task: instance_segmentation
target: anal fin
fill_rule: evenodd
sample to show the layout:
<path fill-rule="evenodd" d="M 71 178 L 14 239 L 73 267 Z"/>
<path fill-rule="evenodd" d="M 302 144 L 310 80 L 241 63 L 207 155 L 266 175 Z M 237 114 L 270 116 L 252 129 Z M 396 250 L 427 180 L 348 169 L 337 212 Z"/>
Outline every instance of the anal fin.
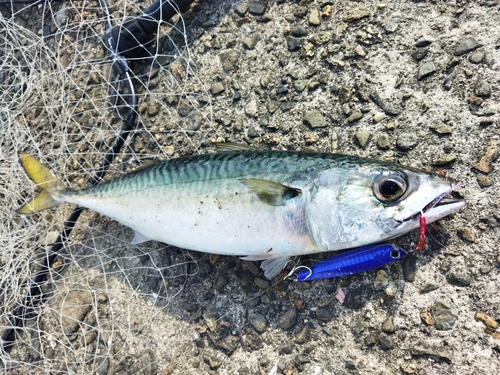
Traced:
<path fill-rule="evenodd" d="M 273 279 L 275 277 L 283 270 L 290 258 L 286 256 L 284 257 L 267 259 L 262 262 L 260 268 L 265 271 L 264 272 L 264 276 L 269 280 Z"/>
<path fill-rule="evenodd" d="M 134 245 L 149 241 L 150 241 L 150 239 L 143 235 L 138 232 L 134 232 L 134 236 L 131 242 L 131 244 L 135 244 Z"/>

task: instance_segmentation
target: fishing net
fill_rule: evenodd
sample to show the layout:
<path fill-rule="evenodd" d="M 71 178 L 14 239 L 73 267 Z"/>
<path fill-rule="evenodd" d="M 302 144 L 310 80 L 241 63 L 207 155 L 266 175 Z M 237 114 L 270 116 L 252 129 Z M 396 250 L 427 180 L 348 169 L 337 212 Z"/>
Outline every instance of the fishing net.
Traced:
<path fill-rule="evenodd" d="M 36 193 L 33 184 L 29 184 L 19 165 L 18 152 L 25 151 L 36 156 L 70 187 L 87 186 L 102 162 L 105 153 L 114 143 L 130 110 L 132 93 L 124 78 L 113 67 L 115 56 L 109 52 L 104 41 L 106 13 L 98 3 L 85 1 L 66 1 L 33 5 L 3 3 L 0 24 L 0 189 L 1 304 L 0 327 L 7 328 L 12 312 L 21 302 L 29 287 L 29 282 L 39 268 L 72 208 L 64 207 L 31 216 L 22 216 L 15 213 L 16 208 Z M 40 299 L 30 302 L 21 318 L 23 327 L 16 332 L 13 347 L 0 355 L 3 368 L 21 373 L 70 372 L 86 373 L 105 372 L 115 351 L 129 352 L 119 346 L 126 341 L 120 336 L 142 328 L 143 316 L 128 316 L 130 306 L 144 305 L 144 314 L 151 310 L 160 311 L 182 288 L 187 276 L 197 273 L 196 263 L 186 252 L 166 250 L 166 245 L 133 246 L 129 244 L 132 234 L 127 230 L 88 211 L 79 218 L 70 240 L 51 269 Z M 188 18 L 176 17 L 159 25 L 157 36 L 150 46 L 152 58 L 131 59 L 130 68 L 136 95 L 138 122 L 111 166 L 106 179 L 136 169 L 143 161 L 197 153 L 218 134 L 211 118 L 211 107 L 205 84 L 199 80 L 196 62 L 191 58 L 189 45 L 200 26 Z M 128 15 L 141 14 L 141 4 L 134 2 L 109 2 L 111 25 L 120 25 Z M 156 366 L 153 362 L 138 367 Z"/>

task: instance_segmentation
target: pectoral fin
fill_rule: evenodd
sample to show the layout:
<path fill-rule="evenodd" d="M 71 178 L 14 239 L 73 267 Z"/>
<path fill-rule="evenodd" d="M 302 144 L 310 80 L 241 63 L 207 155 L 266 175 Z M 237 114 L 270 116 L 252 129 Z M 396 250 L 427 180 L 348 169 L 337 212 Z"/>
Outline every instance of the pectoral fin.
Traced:
<path fill-rule="evenodd" d="M 279 206 L 284 205 L 287 200 L 297 197 L 301 192 L 301 190 L 289 187 L 273 181 L 258 179 L 240 179 L 241 182 L 247 187 L 256 193 L 260 200 L 267 204 L 274 206 Z"/>

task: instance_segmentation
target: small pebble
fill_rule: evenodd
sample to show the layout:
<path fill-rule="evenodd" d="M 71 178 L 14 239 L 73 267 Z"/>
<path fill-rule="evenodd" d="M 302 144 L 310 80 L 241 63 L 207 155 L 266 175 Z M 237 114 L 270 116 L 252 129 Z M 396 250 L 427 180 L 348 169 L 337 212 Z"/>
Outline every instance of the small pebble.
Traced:
<path fill-rule="evenodd" d="M 304 122 L 312 128 L 317 128 L 324 127 L 328 126 L 328 123 L 323 115 L 318 111 L 313 110 L 305 113 L 303 120 Z"/>
<path fill-rule="evenodd" d="M 260 0 L 251 0 L 249 6 L 249 12 L 253 15 L 263 15 L 267 7 L 268 3 L 268 1 L 264 0 L 258 1 Z"/>
<path fill-rule="evenodd" d="M 307 33 L 306 29 L 302 26 L 296 26 L 292 28 L 291 34 L 295 37 L 303 37 L 307 35 Z"/>
<path fill-rule="evenodd" d="M 416 61 L 420 61 L 426 57 L 429 51 L 429 49 L 427 48 L 421 48 L 423 49 L 418 49 L 414 51 L 411 55 L 412 58 Z"/>
<path fill-rule="evenodd" d="M 415 280 L 416 264 L 417 258 L 411 253 L 407 255 L 403 261 L 403 276 L 406 282 L 412 282 Z"/>
<path fill-rule="evenodd" d="M 222 361 L 215 356 L 213 356 L 207 353 L 204 353 L 203 355 L 203 359 L 206 364 L 208 365 L 211 370 L 215 370 L 219 368 L 222 364 Z"/>
<path fill-rule="evenodd" d="M 453 82 L 456 76 L 456 73 L 454 72 L 452 72 L 445 78 L 444 85 L 443 85 L 445 90 L 449 91 L 452 88 Z"/>
<path fill-rule="evenodd" d="M 312 8 L 309 15 L 308 20 L 309 24 L 313 26 L 319 26 L 321 22 L 320 19 L 319 12 L 317 8 Z"/>
<path fill-rule="evenodd" d="M 431 310 L 433 319 L 434 319 L 436 329 L 441 330 L 451 330 L 458 318 L 458 316 L 454 314 L 449 306 L 440 298 L 438 298 L 433 305 Z"/>
<path fill-rule="evenodd" d="M 491 67 L 493 65 L 494 61 L 493 55 L 490 53 L 486 53 L 484 56 L 484 62 L 486 65 Z"/>
<path fill-rule="evenodd" d="M 378 270 L 377 273 L 376 277 L 373 284 L 375 289 L 379 289 L 384 288 L 386 287 L 389 281 L 389 277 L 387 273 L 383 270 Z"/>
<path fill-rule="evenodd" d="M 291 36 L 287 38 L 287 46 L 289 51 L 296 51 L 300 49 L 303 43 L 302 39 Z"/>
<path fill-rule="evenodd" d="M 368 8 L 367 8 L 363 6 L 358 7 L 350 10 L 349 13 L 344 16 L 343 19 L 344 22 L 350 22 L 357 21 L 363 18 L 372 16 L 371 15 L 371 13 Z"/>
<path fill-rule="evenodd" d="M 471 37 L 462 42 L 456 49 L 454 53 L 455 56 L 459 56 L 469 52 L 481 46 L 482 46 L 476 39 Z"/>
<path fill-rule="evenodd" d="M 440 121 L 434 122 L 436 123 L 431 124 L 430 128 L 440 135 L 448 135 L 452 133 L 452 128 L 448 125 L 447 125 Z"/>
<path fill-rule="evenodd" d="M 388 106 L 385 103 L 382 99 L 377 92 L 374 92 L 370 93 L 369 98 L 378 106 L 388 115 L 393 116 L 397 116 L 401 114 L 402 110 L 395 109 Z"/>
<path fill-rule="evenodd" d="M 423 342 L 424 343 L 419 343 L 410 348 L 410 354 L 413 356 L 434 356 L 447 361 L 448 362 L 452 362 L 453 357 L 451 352 L 443 347 L 442 345 L 436 346 L 434 344 Z"/>
<path fill-rule="evenodd" d="M 397 147 L 402 150 L 405 151 L 409 150 L 417 145 L 418 141 L 418 138 L 415 134 L 411 133 L 401 133 L 397 138 L 396 143 Z"/>
<path fill-rule="evenodd" d="M 371 133 L 370 133 L 366 131 L 360 131 L 362 130 L 355 132 L 355 137 L 357 141 L 361 148 L 363 148 L 363 149 L 367 147 L 371 139 Z"/>
<path fill-rule="evenodd" d="M 435 159 L 434 165 L 439 166 L 444 166 L 456 161 L 457 158 L 455 154 L 442 154 L 436 161 Z"/>
<path fill-rule="evenodd" d="M 258 117 L 258 113 L 257 102 L 255 99 L 250 100 L 245 107 L 245 114 L 250 117 Z"/>
<path fill-rule="evenodd" d="M 351 123 L 360 120 L 363 116 L 361 111 L 357 110 L 355 110 L 348 118 L 348 122 Z"/>
<path fill-rule="evenodd" d="M 335 299 L 335 296 L 331 295 L 329 295 L 322 298 L 318 301 L 318 306 L 321 307 L 326 307 L 331 306 Z"/>
<path fill-rule="evenodd" d="M 484 101 L 484 100 L 474 95 L 472 95 L 467 98 L 467 100 L 468 102 L 473 105 L 480 106 Z"/>
<path fill-rule="evenodd" d="M 379 344 L 382 349 L 387 350 L 393 349 L 394 345 L 393 339 L 391 337 L 384 333 L 382 333 L 379 338 Z"/>
<path fill-rule="evenodd" d="M 292 307 L 283 315 L 279 321 L 279 323 L 280 327 L 284 330 L 290 330 L 296 324 L 297 320 L 297 309 L 294 307 Z"/>
<path fill-rule="evenodd" d="M 213 95 L 216 95 L 222 93 L 225 89 L 225 88 L 222 83 L 218 82 L 216 82 L 212 84 L 210 90 Z"/>
<path fill-rule="evenodd" d="M 251 123 L 248 126 L 247 131 L 247 135 L 252 138 L 255 138 L 259 136 L 260 134 L 260 130 L 261 130 L 257 124 Z"/>
<path fill-rule="evenodd" d="M 312 81 L 307 85 L 308 89 L 308 90 L 312 91 L 318 88 L 321 84 L 320 82 L 316 81 Z"/>
<path fill-rule="evenodd" d="M 175 147 L 171 145 L 166 145 L 168 146 L 163 146 L 162 149 L 165 154 L 169 156 L 173 156 L 175 152 Z"/>
<path fill-rule="evenodd" d="M 462 272 L 458 271 L 450 271 L 446 276 L 446 278 L 449 284 L 460 287 L 466 287 L 470 286 L 471 282 L 471 281 L 470 277 Z"/>
<path fill-rule="evenodd" d="M 434 73 L 437 69 L 433 61 L 428 61 L 421 65 L 418 71 L 418 75 L 417 76 L 418 80 L 420 80 L 429 76 Z"/>
<path fill-rule="evenodd" d="M 480 126 L 484 127 L 492 125 L 494 122 L 495 121 L 491 118 L 488 118 L 480 120 L 479 125 Z"/>
<path fill-rule="evenodd" d="M 345 86 L 343 86 L 338 89 L 338 93 L 339 101 L 342 103 L 346 103 L 350 101 L 352 97 L 352 92 L 350 88 Z"/>
<path fill-rule="evenodd" d="M 261 38 L 257 35 L 251 35 L 253 36 L 248 36 L 244 38 L 243 38 L 242 42 L 246 49 L 251 50 L 253 50 L 257 44 L 260 39 Z"/>
<path fill-rule="evenodd" d="M 319 136 L 313 133 L 307 132 L 304 134 L 304 138 L 307 144 L 313 144 L 318 142 L 319 140 Z"/>
<path fill-rule="evenodd" d="M 421 310 L 420 315 L 421 320 L 427 325 L 430 326 L 434 325 L 434 320 L 431 314 L 430 313 L 430 309 L 428 308 L 426 309 Z"/>
<path fill-rule="evenodd" d="M 390 148 L 390 142 L 388 134 L 384 133 L 380 134 L 377 140 L 377 147 L 381 150 L 386 150 Z"/>
<path fill-rule="evenodd" d="M 396 31 L 397 30 L 399 25 L 396 22 L 392 21 L 387 21 L 384 27 L 385 32 L 388 33 L 392 33 Z"/>
<path fill-rule="evenodd" d="M 359 45 L 358 44 L 355 48 L 355 52 L 358 57 L 365 57 L 366 55 L 366 53 L 363 48 Z"/>
<path fill-rule="evenodd" d="M 332 132 L 331 137 L 331 150 L 334 154 L 335 153 L 338 151 L 339 142 L 338 135 L 336 132 Z"/>
<path fill-rule="evenodd" d="M 228 283 L 228 279 L 225 277 L 221 275 L 218 275 L 216 278 L 214 285 L 214 288 L 218 291 L 222 291 L 224 288 Z"/>
<path fill-rule="evenodd" d="M 378 331 L 370 332 L 364 339 L 364 341 L 365 345 L 369 346 L 373 346 L 374 345 L 379 341 L 380 335 L 381 332 L 377 330 Z"/>
<path fill-rule="evenodd" d="M 485 81 L 481 79 L 476 82 L 476 84 L 474 90 L 475 94 L 479 97 L 484 97 L 486 98 L 491 96 L 491 86 Z"/>
<path fill-rule="evenodd" d="M 481 52 L 477 52 L 469 56 L 468 60 L 470 60 L 468 61 L 474 64 L 480 64 L 484 58 L 484 54 Z"/>
<path fill-rule="evenodd" d="M 477 169 L 479 171 L 487 174 L 490 173 L 491 169 L 491 164 L 492 160 L 496 158 L 498 154 L 498 147 L 497 145 L 493 140 L 488 147 L 485 153 L 477 164 L 475 164 L 473 168 Z"/>
<path fill-rule="evenodd" d="M 481 175 L 477 176 L 477 181 L 479 185 L 481 188 L 485 188 L 491 186 L 493 183 L 491 179 L 487 176 L 486 176 Z"/>
<path fill-rule="evenodd" d="M 156 101 L 150 101 L 147 105 L 146 109 L 148 116 L 153 117 L 157 115 L 160 111 L 160 107 Z"/>
<path fill-rule="evenodd" d="M 394 316 L 390 315 L 383 324 L 382 327 L 382 331 L 383 331 L 387 333 L 393 333 L 396 331 L 394 323 Z"/>
<path fill-rule="evenodd" d="M 384 126 L 388 131 L 392 131 L 395 130 L 395 124 L 392 122 L 387 122 L 389 123 L 385 123 Z"/>
<path fill-rule="evenodd" d="M 244 4 L 239 4 L 234 7 L 234 10 L 236 14 L 240 16 L 244 16 L 248 10 L 248 5 Z"/>
<path fill-rule="evenodd" d="M 258 333 L 262 333 L 266 330 L 267 324 L 267 320 L 265 316 L 261 314 L 256 314 L 256 315 L 249 319 L 251 324 Z"/>
<path fill-rule="evenodd" d="M 487 327 L 491 329 L 496 330 L 499 326 L 498 322 L 490 316 L 482 312 L 479 312 L 475 314 L 475 320 L 483 322 Z"/>
<path fill-rule="evenodd" d="M 373 118 L 376 123 L 378 123 L 386 118 L 386 116 L 384 112 L 377 112 L 374 116 Z"/>
<path fill-rule="evenodd" d="M 420 48 L 426 47 L 432 44 L 432 40 L 426 39 L 420 39 L 415 43 L 415 47 Z"/>
<path fill-rule="evenodd" d="M 316 315 L 317 319 L 324 322 L 328 322 L 332 319 L 332 315 L 328 309 L 322 307 L 318 307 L 316 311 Z"/>
<path fill-rule="evenodd" d="M 294 82 L 294 86 L 295 88 L 298 92 L 302 92 L 306 87 L 307 85 L 307 81 L 303 80 L 298 80 Z"/>
<path fill-rule="evenodd" d="M 264 279 L 260 278 L 255 278 L 254 282 L 256 286 L 260 289 L 266 290 L 267 289 L 270 287 L 270 283 L 269 280 Z"/>
<path fill-rule="evenodd" d="M 465 239 L 470 242 L 475 242 L 475 238 L 473 233 L 469 228 L 465 227 L 460 227 L 459 226 L 458 231 L 464 239 Z"/>

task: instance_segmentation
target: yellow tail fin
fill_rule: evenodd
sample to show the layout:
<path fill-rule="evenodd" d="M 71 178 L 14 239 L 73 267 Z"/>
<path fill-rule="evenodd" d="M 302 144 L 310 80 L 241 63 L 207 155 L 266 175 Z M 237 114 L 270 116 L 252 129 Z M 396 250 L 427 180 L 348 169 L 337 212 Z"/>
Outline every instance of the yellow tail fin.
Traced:
<path fill-rule="evenodd" d="M 28 175 L 43 191 L 35 197 L 35 198 L 18 209 L 17 212 L 23 214 L 28 214 L 36 212 L 56 206 L 63 202 L 54 199 L 53 194 L 65 190 L 66 186 L 51 173 L 48 168 L 43 165 L 33 157 L 24 152 L 20 152 L 20 160 L 23 167 Z"/>

